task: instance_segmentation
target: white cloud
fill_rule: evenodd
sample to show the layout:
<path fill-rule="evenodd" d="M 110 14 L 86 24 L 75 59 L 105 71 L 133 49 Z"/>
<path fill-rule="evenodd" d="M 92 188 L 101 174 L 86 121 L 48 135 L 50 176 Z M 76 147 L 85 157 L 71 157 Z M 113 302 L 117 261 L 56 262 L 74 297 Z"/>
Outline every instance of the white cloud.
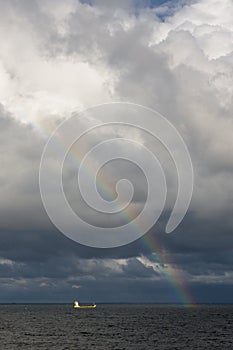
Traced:
<path fill-rule="evenodd" d="M 103 101 L 109 100 L 111 87 L 106 84 L 112 78 L 110 71 L 99 66 L 94 66 L 78 55 L 70 57 L 60 51 L 57 56 L 52 53 L 60 36 L 58 28 L 69 16 L 76 7 L 73 2 L 59 3 L 55 10 L 51 1 L 42 1 L 39 7 L 33 6 L 34 15 L 28 10 L 19 6 L 14 6 L 9 2 L 8 6 L 1 3 L 3 21 L 0 32 L 0 38 L 2 43 L 0 51 L 0 72 L 1 76 L 0 91 L 0 100 L 3 106 L 18 119 L 27 123 L 40 124 L 41 119 L 53 116 L 65 116 L 74 110 Z"/>
<path fill-rule="evenodd" d="M 72 288 L 76 289 L 80 289 L 82 287 L 79 285 L 72 285 Z"/>
<path fill-rule="evenodd" d="M 15 265 L 15 262 L 9 259 L 0 258 L 0 265 L 6 265 L 12 267 Z"/>

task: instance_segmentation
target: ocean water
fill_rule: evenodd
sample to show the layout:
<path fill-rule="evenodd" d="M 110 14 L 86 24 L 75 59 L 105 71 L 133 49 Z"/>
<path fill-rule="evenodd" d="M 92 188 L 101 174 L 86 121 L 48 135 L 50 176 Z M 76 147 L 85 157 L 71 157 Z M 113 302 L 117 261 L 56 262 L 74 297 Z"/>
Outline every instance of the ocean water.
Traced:
<path fill-rule="evenodd" d="M 124 349 L 128 350 L 165 349 L 196 349 L 200 350 L 207 349 L 233 350 L 233 306 L 227 305 L 223 306 L 204 305 L 188 308 L 179 306 L 163 305 L 97 305 L 97 309 L 85 310 L 72 309 L 72 305 L 37 305 L 0 305 L 0 350 L 28 349 L 33 350 L 41 349 L 46 350 L 50 349 L 63 350 L 87 350 L 91 349 L 98 350 Z"/>

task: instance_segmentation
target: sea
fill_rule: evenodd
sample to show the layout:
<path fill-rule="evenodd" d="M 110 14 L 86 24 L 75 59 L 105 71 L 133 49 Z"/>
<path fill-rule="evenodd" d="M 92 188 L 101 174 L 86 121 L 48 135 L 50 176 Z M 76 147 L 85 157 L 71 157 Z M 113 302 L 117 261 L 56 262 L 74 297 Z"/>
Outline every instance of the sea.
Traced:
<path fill-rule="evenodd" d="M 179 350 L 196 349 L 200 350 L 209 349 L 229 350 L 233 349 L 233 305 L 199 305 L 188 307 L 178 305 L 132 304 L 98 304 L 96 309 L 73 309 L 72 305 L 38 304 L 23 304 L 7 305 L 0 305 L 0 350 L 7 350 L 21 349 L 40 350 L 87 350 L 91 349 L 98 350 L 118 350 L 175 349 Z"/>

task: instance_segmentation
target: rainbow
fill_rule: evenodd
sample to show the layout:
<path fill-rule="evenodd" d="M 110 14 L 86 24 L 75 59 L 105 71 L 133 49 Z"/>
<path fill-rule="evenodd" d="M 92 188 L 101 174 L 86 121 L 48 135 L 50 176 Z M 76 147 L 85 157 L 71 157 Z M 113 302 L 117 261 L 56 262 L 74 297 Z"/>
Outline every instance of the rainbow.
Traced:
<path fill-rule="evenodd" d="M 164 268 L 159 269 L 159 273 L 164 280 L 166 280 L 173 293 L 175 292 L 177 303 L 187 307 L 195 306 L 190 293 L 185 284 L 185 279 L 181 272 L 177 269 L 173 267 L 171 263 L 168 260 L 168 256 L 164 257 L 163 250 L 159 241 L 153 236 L 145 234 L 141 240 L 146 248 L 149 249 L 154 261 L 153 261 Z M 113 190 L 109 180 L 105 176 L 101 176 L 101 179 L 97 178 L 98 185 L 109 200 L 115 198 L 116 198 L 116 194 L 115 189 Z M 72 147 L 69 151 L 75 164 L 80 163 L 88 148 L 83 145 L 82 151 L 79 148 L 78 154 Z M 135 217 L 135 209 L 130 205 L 120 213 L 131 222 Z M 90 161 L 87 168 L 86 166 L 86 172 L 87 176 L 93 173 Z M 135 226 L 135 230 L 141 231 L 139 225 Z M 58 138 L 58 144 L 63 144 L 62 139 Z"/>
<path fill-rule="evenodd" d="M 187 287 L 185 284 L 185 279 L 182 273 L 177 269 L 173 267 L 169 261 L 167 255 L 165 258 L 161 245 L 157 239 L 153 236 L 146 234 L 142 237 L 142 241 L 152 254 L 153 260 L 160 265 L 166 267 L 160 270 L 161 277 L 166 280 L 173 293 L 175 292 L 176 299 L 177 299 L 176 303 L 180 304 L 186 307 L 193 307 L 195 304 Z"/>
<path fill-rule="evenodd" d="M 143 243 L 149 250 L 155 262 L 162 266 L 165 266 L 165 268 L 159 270 L 162 278 L 166 280 L 173 293 L 175 292 L 177 303 L 182 305 L 186 307 L 190 307 L 194 305 L 194 303 L 186 286 L 184 277 L 180 271 L 172 266 L 172 264 L 168 261 L 168 257 L 164 258 L 162 253 L 162 249 L 161 245 L 157 239 L 153 236 L 146 234 L 142 238 Z M 110 184 L 110 180 L 103 176 L 98 179 L 98 185 L 109 200 L 116 197 L 116 193 Z M 136 214 L 135 209 L 129 205 L 121 214 L 129 221 L 133 220 Z M 92 171 L 91 167 L 89 162 L 89 167 L 86 171 L 88 177 L 88 173 Z M 135 230 L 138 230 L 140 233 L 140 227 L 135 225 Z M 77 153 L 76 155 L 76 162 L 77 160 Z"/>

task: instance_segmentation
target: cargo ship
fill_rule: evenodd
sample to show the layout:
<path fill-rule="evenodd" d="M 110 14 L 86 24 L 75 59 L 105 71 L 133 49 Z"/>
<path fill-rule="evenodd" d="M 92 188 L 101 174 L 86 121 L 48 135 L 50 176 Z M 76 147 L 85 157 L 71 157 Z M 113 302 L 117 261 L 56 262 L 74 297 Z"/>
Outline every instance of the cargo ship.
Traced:
<path fill-rule="evenodd" d="M 91 309 L 96 308 L 96 304 L 95 303 L 91 305 L 79 305 L 79 303 L 76 299 L 73 303 L 73 308 L 84 309 Z"/>

